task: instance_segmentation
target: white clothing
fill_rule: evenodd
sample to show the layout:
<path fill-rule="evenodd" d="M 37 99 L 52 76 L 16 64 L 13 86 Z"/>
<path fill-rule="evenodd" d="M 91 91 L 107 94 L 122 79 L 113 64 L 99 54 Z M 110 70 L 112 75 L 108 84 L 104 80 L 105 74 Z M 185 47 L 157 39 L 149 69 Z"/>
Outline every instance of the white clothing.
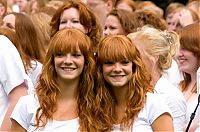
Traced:
<path fill-rule="evenodd" d="M 13 111 L 11 115 L 11 118 L 17 121 L 22 127 L 28 131 L 34 131 L 35 129 L 36 128 L 32 125 L 35 124 L 35 120 L 36 112 L 39 106 L 39 102 L 36 96 L 37 95 L 32 94 L 30 95 L 24 96 L 20 98 Z M 76 132 L 79 130 L 79 122 L 78 118 L 75 118 L 75 119 L 64 121 L 58 121 L 52 120 L 54 121 L 48 121 L 46 126 L 43 128 L 39 128 L 35 131 L 43 131 L 54 132 L 52 131 L 59 132 L 65 131 Z"/>
<path fill-rule="evenodd" d="M 7 111 L 9 105 L 9 101 L 8 96 L 11 91 L 17 86 L 23 83 L 24 82 L 30 82 L 28 79 L 27 75 L 25 72 L 25 70 L 20 56 L 16 48 L 8 38 L 2 35 L 0 35 L 0 127 L 2 124 L 2 122 Z M 28 86 L 33 86 L 30 84 L 28 84 Z"/>
<path fill-rule="evenodd" d="M 155 94 L 159 95 L 160 97 L 164 99 L 166 103 L 169 107 L 172 113 L 174 128 L 175 131 L 183 131 L 184 129 L 184 125 L 186 121 L 186 112 L 187 108 L 185 99 L 181 91 L 169 82 L 166 78 L 162 76 L 157 82 L 154 89 L 155 90 Z"/>
<path fill-rule="evenodd" d="M 31 63 L 31 67 L 33 67 L 26 72 L 28 72 L 28 76 L 29 76 L 34 86 L 35 87 L 36 87 L 38 78 L 41 72 L 42 68 L 43 65 L 39 62 L 37 61 L 33 61 L 32 59 Z"/>
<path fill-rule="evenodd" d="M 190 120 L 191 115 L 194 111 L 197 105 L 198 101 L 198 95 L 193 101 L 189 102 L 187 102 L 187 107 L 186 122 L 186 126 L 187 126 Z M 196 111 L 195 116 L 193 120 L 193 122 L 196 121 L 198 122 L 198 125 L 200 125 L 199 121 L 200 123 L 200 107 L 199 105 Z M 199 127 L 200 129 L 200 126 Z"/>
<path fill-rule="evenodd" d="M 164 72 L 162 74 L 165 78 L 169 80 L 169 82 L 175 86 L 176 86 L 177 89 L 179 86 L 180 81 L 184 80 L 183 79 L 183 76 L 181 71 L 179 70 L 177 62 L 174 60 L 172 60 L 172 63 L 170 68 L 166 70 L 164 70 Z"/>
<path fill-rule="evenodd" d="M 160 99 L 157 95 L 151 93 L 147 93 L 147 98 L 146 103 L 143 109 L 139 112 L 138 117 L 135 121 L 134 120 L 132 131 L 135 132 L 153 132 L 152 128 L 151 126 L 154 121 L 161 115 L 167 112 L 168 113 L 170 114 L 170 111 L 167 105 L 161 100 Z M 113 132 L 119 132 L 120 130 L 120 125 L 115 125 L 114 128 Z"/>

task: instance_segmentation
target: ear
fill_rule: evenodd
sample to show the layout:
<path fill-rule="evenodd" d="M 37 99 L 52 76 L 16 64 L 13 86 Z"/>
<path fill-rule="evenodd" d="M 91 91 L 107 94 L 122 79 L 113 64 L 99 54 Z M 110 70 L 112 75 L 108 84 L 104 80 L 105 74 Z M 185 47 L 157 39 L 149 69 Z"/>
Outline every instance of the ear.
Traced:
<path fill-rule="evenodd" d="M 113 7 L 113 3 L 112 0 L 108 0 L 106 4 L 107 4 L 108 10 L 111 11 Z"/>

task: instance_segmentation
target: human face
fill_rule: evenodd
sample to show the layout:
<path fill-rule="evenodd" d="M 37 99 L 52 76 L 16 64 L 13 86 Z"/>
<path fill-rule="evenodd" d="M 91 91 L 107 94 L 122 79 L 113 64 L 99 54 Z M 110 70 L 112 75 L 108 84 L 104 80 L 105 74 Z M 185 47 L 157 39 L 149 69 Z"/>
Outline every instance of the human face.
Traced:
<path fill-rule="evenodd" d="M 61 53 L 55 56 L 54 60 L 56 73 L 57 73 L 58 79 L 63 80 L 65 82 L 79 81 L 79 79 L 84 67 L 84 62 L 85 62 L 83 54 L 80 51 L 73 53 L 65 53 L 67 54 Z"/>
<path fill-rule="evenodd" d="M 6 10 L 5 6 L 1 3 L 0 4 L 0 16 L 3 16 L 4 15 Z"/>
<path fill-rule="evenodd" d="M 113 88 L 128 87 L 128 82 L 129 82 L 131 78 L 133 73 L 132 68 L 133 63 L 128 60 L 123 60 L 119 62 L 116 62 L 108 61 L 103 64 L 103 74 L 104 78 L 108 84 L 110 84 Z"/>
<path fill-rule="evenodd" d="M 11 14 L 7 15 L 3 18 L 3 23 L 2 27 L 6 27 L 12 29 L 14 32 L 15 30 L 15 15 Z"/>
<path fill-rule="evenodd" d="M 79 12 L 77 9 L 72 7 L 73 8 L 71 8 L 64 10 L 62 14 L 61 15 L 60 19 L 59 30 L 66 28 L 75 28 L 80 30 L 85 33 L 87 33 L 88 32 L 86 28 L 80 23 L 80 19 Z"/>
<path fill-rule="evenodd" d="M 103 36 L 114 35 L 121 35 L 125 34 L 125 33 L 117 17 L 112 15 L 110 15 L 106 18 L 103 34 L 105 35 Z"/>
<path fill-rule="evenodd" d="M 177 56 L 177 61 L 180 71 L 184 72 L 189 74 L 196 73 L 197 70 L 199 66 L 198 65 L 198 57 L 194 55 L 191 51 L 184 49 L 180 49 L 180 50 Z"/>
<path fill-rule="evenodd" d="M 16 4 L 19 6 L 20 12 L 25 12 L 26 10 L 26 8 L 28 4 L 28 0 L 16 0 Z"/>
<path fill-rule="evenodd" d="M 182 27 L 179 20 L 179 12 L 175 12 L 177 13 L 172 13 L 168 15 L 166 21 L 168 25 L 168 30 L 171 31 L 176 31 L 182 28 Z"/>

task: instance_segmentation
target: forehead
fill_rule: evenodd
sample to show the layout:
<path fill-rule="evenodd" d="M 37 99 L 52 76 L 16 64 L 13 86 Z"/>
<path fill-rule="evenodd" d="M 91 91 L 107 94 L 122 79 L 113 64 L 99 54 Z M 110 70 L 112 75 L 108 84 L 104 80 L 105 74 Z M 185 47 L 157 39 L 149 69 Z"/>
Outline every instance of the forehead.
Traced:
<path fill-rule="evenodd" d="M 11 14 L 7 14 L 9 15 L 6 15 L 3 19 L 4 22 L 8 22 L 13 23 L 15 22 L 15 15 Z"/>
<path fill-rule="evenodd" d="M 106 3 L 106 0 L 86 0 L 87 4 L 97 3 L 96 4 L 102 3 Z"/>
<path fill-rule="evenodd" d="M 107 15 L 106 22 L 110 22 L 112 24 L 120 24 L 119 20 L 118 20 L 117 16 L 109 15 L 108 17 Z"/>
<path fill-rule="evenodd" d="M 61 17 L 66 16 L 78 16 L 79 18 L 79 13 L 78 9 L 77 9 L 73 7 L 70 8 L 66 9 L 65 9 L 61 15 Z"/>

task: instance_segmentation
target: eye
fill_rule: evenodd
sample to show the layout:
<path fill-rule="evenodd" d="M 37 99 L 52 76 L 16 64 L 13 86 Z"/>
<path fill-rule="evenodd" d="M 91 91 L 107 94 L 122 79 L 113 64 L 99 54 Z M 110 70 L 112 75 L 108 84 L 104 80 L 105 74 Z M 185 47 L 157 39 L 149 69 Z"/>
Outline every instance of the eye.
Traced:
<path fill-rule="evenodd" d="M 126 64 L 130 63 L 130 61 L 128 60 L 123 60 L 122 59 L 121 64 L 127 65 Z"/>
<path fill-rule="evenodd" d="M 56 57 L 61 57 L 65 55 L 64 53 L 60 51 L 61 52 L 56 53 Z"/>
<path fill-rule="evenodd" d="M 104 62 L 104 64 L 109 65 L 111 65 L 115 63 L 113 62 L 108 60 Z"/>
<path fill-rule="evenodd" d="M 61 24 L 67 23 L 67 21 L 65 20 L 61 20 L 60 23 Z"/>
<path fill-rule="evenodd" d="M 73 23 L 80 23 L 80 21 L 78 20 L 72 20 Z"/>
<path fill-rule="evenodd" d="M 110 26 L 110 29 L 115 30 L 113 29 L 118 29 L 116 27 L 112 26 Z"/>
<path fill-rule="evenodd" d="M 82 55 L 82 53 L 72 53 L 72 56 L 77 57 L 83 56 Z"/>
<path fill-rule="evenodd" d="M 13 24 L 7 23 L 6 26 L 11 29 L 16 29 L 11 25 Z"/>

